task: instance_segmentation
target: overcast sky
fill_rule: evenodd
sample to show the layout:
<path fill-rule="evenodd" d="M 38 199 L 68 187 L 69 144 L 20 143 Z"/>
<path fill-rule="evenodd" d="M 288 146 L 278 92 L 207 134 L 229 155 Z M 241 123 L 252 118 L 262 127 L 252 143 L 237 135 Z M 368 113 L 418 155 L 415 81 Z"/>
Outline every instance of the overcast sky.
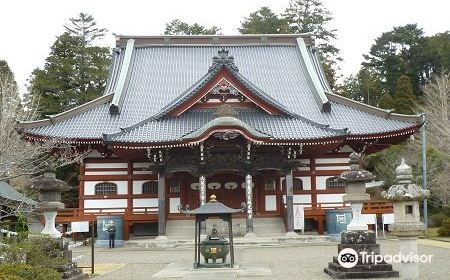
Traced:
<path fill-rule="evenodd" d="M 166 23 L 176 18 L 192 23 L 196 22 L 208 26 L 215 25 L 221 27 L 223 35 L 238 34 L 237 28 L 244 17 L 263 6 L 267 6 L 277 13 L 283 12 L 288 4 L 289 0 L 228 0 L 224 1 L 210 0 L 160 0 L 156 1 L 130 0 L 123 1 L 107 0 L 78 0 L 74 1 L 62 0 L 11 0 L 2 2 L 0 12 L 0 58 L 8 62 L 22 88 L 33 69 L 37 67 L 42 67 L 56 37 L 64 31 L 63 25 L 68 23 L 69 18 L 74 17 L 81 11 L 93 15 L 99 26 L 107 28 L 111 33 L 100 44 L 113 47 L 114 43 L 113 33 L 131 35 L 162 35 Z M 340 50 L 344 60 L 341 65 L 343 75 L 348 75 L 357 71 L 363 59 L 362 54 L 367 53 L 375 38 L 385 31 L 391 30 L 395 26 L 416 23 L 429 35 L 450 30 L 450 0 L 323 0 L 324 5 L 330 10 L 334 18 L 330 25 L 337 30 L 338 38 L 336 45 Z"/>

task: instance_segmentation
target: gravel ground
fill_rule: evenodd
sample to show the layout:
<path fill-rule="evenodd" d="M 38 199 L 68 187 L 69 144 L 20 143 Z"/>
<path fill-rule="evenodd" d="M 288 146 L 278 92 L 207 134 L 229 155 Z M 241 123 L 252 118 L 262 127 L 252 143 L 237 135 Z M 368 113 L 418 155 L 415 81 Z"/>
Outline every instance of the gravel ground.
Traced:
<path fill-rule="evenodd" d="M 297 246 L 257 247 L 239 247 L 235 249 L 236 262 L 244 266 L 264 267 L 272 269 L 272 277 L 244 278 L 240 277 L 237 279 L 281 279 L 285 280 L 292 279 L 319 280 L 332 279 L 322 271 L 337 253 L 337 243 L 332 242 L 318 245 L 304 244 Z M 193 263 L 193 248 L 160 250 L 143 250 L 127 248 L 97 249 L 96 254 L 96 264 L 126 264 L 122 267 L 93 279 L 100 280 L 118 280 L 127 279 L 131 280 L 150 279 L 151 275 L 165 268 L 168 263 L 179 263 L 188 266 Z M 419 245 L 419 254 L 434 255 L 432 263 L 420 264 L 421 279 L 437 279 L 441 280 L 450 279 L 449 272 L 450 250 L 447 243 L 437 243 L 433 243 L 434 246 L 424 245 Z M 380 240 L 382 254 L 394 254 L 398 252 L 398 245 L 397 241 Z M 81 255 L 86 255 L 79 263 L 84 266 L 89 265 L 89 248 L 83 247 L 74 249 L 74 256 Z M 214 280 L 225 279 L 236 279 L 236 277 L 221 275 L 221 277 L 214 276 Z M 394 263 L 394 268 L 398 270 L 398 265 Z M 212 279 L 210 275 L 204 279 Z M 438 247 L 440 244 L 444 246 Z"/>

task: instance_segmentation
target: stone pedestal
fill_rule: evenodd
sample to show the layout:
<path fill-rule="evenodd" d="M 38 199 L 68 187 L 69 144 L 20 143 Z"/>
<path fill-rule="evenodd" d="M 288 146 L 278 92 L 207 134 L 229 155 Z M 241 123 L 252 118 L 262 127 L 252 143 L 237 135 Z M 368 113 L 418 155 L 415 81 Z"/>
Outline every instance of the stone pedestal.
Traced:
<path fill-rule="evenodd" d="M 364 256 L 373 254 L 378 255 L 380 254 L 380 245 L 376 243 L 376 237 L 374 232 L 362 230 L 351 231 L 347 230 L 341 234 L 341 242 L 338 246 L 338 253 L 345 249 L 352 249 L 357 255 L 357 262 L 355 259 L 355 265 L 350 268 L 346 268 L 341 265 L 338 258 L 341 257 L 342 262 L 342 255 L 333 258 L 333 262 L 329 263 L 328 267 L 323 270 L 334 279 L 357 279 L 380 278 L 384 278 L 399 277 L 399 272 L 393 270 L 392 265 L 384 262 L 375 264 L 375 259 L 367 258 L 363 258 Z"/>
<path fill-rule="evenodd" d="M 45 225 L 41 233 L 50 235 L 51 237 L 58 238 L 62 236 L 61 232 L 59 232 L 56 228 L 55 224 L 55 220 L 57 215 L 57 210 L 60 209 L 64 208 L 64 204 L 63 204 L 59 202 L 39 202 L 36 208 L 41 210 L 44 216 L 45 221 Z"/>
<path fill-rule="evenodd" d="M 63 259 L 64 258 L 68 260 L 69 262 L 68 264 L 59 266 L 57 269 L 58 271 L 61 275 L 61 279 L 66 280 L 78 280 L 85 279 L 89 278 L 87 274 L 83 274 L 82 270 L 81 269 L 77 267 L 77 263 L 76 262 L 72 262 L 72 252 L 68 247 L 68 243 L 64 242 L 61 238 L 60 241 L 60 246 Z"/>

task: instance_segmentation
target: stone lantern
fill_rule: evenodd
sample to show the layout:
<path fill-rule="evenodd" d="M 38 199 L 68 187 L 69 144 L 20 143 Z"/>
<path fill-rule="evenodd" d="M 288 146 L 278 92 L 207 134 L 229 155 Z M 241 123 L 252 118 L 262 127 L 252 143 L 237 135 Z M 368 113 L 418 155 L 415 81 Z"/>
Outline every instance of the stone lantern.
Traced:
<path fill-rule="evenodd" d="M 341 233 L 341 241 L 338 245 L 338 255 L 323 271 L 335 279 L 350 279 L 385 278 L 398 277 L 399 273 L 393 270 L 392 265 L 384 262 L 377 263 L 374 259 L 365 260 L 363 256 L 368 255 L 380 255 L 380 244 L 376 244 L 376 236 L 373 231 L 369 231 L 367 225 L 362 218 L 362 210 L 364 202 L 370 200 L 370 195 L 366 193 L 366 182 L 374 180 L 374 175 L 368 171 L 362 169 L 359 165 L 360 155 L 354 152 L 350 156 L 349 162 L 351 166 L 351 170 L 343 172 L 340 177 L 341 181 L 345 182 L 345 187 L 346 193 L 342 199 L 346 202 L 350 202 L 353 216 L 352 220 L 347 226 L 347 230 Z"/>
<path fill-rule="evenodd" d="M 429 196 L 429 191 L 423 189 L 416 184 L 412 183 L 413 176 L 412 173 L 412 168 L 405 163 L 403 158 L 401 164 L 396 169 L 397 184 L 390 187 L 388 191 L 382 192 L 382 196 L 387 199 L 393 201 L 394 215 L 394 222 L 389 227 L 393 234 L 399 238 L 400 252 L 401 256 L 417 256 L 417 242 L 418 236 L 424 232 L 425 228 L 424 224 L 420 220 L 419 201 Z M 418 263 L 411 260 L 405 261 L 402 257 L 400 265 L 400 276 L 405 279 L 419 279 L 419 272 Z"/>
<path fill-rule="evenodd" d="M 360 156 L 358 153 L 353 152 L 350 156 L 349 162 L 351 170 L 342 173 L 339 179 L 345 183 L 345 194 L 343 198 L 343 202 L 350 202 L 352 211 L 352 218 L 351 222 L 347 225 L 347 230 L 368 230 L 368 226 L 362 219 L 362 210 L 364 202 L 370 200 L 370 195 L 366 193 L 366 188 L 365 183 L 374 180 L 374 175 L 368 171 L 361 169 L 359 164 Z"/>
<path fill-rule="evenodd" d="M 55 221 L 58 209 L 63 209 L 64 205 L 61 201 L 61 193 L 70 189 L 67 183 L 61 180 L 57 179 L 54 173 L 50 172 L 46 172 L 44 175 L 34 180 L 32 188 L 39 191 L 39 201 L 36 207 L 38 210 L 42 211 L 45 219 L 45 224 L 44 229 L 40 232 L 51 236 L 56 238 L 61 237 L 62 234 L 56 229 L 55 225 Z"/>

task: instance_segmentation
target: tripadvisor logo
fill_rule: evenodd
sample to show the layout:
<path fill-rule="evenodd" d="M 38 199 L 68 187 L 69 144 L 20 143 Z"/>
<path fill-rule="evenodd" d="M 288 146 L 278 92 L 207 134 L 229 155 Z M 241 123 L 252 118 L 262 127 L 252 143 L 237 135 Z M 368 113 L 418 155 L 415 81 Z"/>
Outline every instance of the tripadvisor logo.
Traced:
<path fill-rule="evenodd" d="M 352 268 L 356 266 L 359 260 L 361 264 L 374 264 L 376 265 L 380 263 L 389 263 L 412 262 L 431 263 L 432 261 L 433 255 L 416 255 L 411 253 L 407 254 L 403 254 L 399 253 L 395 255 L 379 255 L 372 253 L 364 252 L 360 252 L 360 256 L 354 249 L 349 248 L 345 248 L 339 252 L 338 257 L 338 262 L 342 267 L 347 268 Z"/>
<path fill-rule="evenodd" d="M 358 262 L 358 253 L 354 250 L 350 248 L 346 248 L 342 250 L 341 250 L 338 255 L 338 262 L 342 267 L 347 268 L 353 268 Z"/>

